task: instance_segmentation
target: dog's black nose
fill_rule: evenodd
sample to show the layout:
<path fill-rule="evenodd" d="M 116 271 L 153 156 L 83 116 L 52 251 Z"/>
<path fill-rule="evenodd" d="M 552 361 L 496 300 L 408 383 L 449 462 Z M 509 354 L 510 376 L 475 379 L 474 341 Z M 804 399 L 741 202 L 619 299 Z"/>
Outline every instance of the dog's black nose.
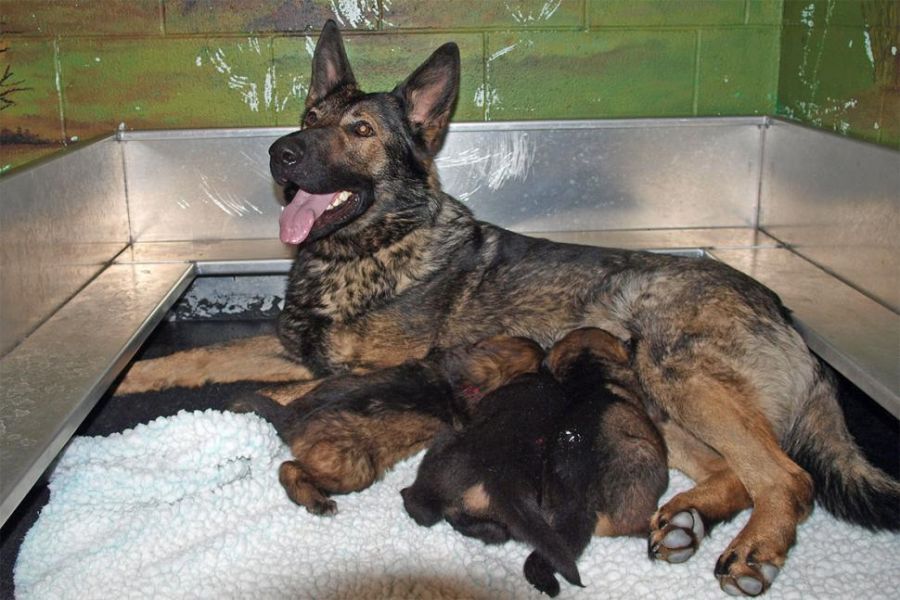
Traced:
<path fill-rule="evenodd" d="M 302 148 L 292 140 L 287 138 L 282 138 L 273 143 L 269 149 L 269 153 L 272 161 L 284 166 L 292 166 L 299 162 L 303 155 Z"/>

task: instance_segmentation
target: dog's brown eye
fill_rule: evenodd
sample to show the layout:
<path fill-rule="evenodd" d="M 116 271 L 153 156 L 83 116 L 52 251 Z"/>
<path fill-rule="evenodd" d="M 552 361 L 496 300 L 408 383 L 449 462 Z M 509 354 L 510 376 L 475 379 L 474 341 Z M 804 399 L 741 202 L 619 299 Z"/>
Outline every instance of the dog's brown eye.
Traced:
<path fill-rule="evenodd" d="M 370 124 L 364 122 L 356 124 L 354 128 L 355 134 L 362 137 L 370 137 L 374 134 L 374 130 Z"/>
<path fill-rule="evenodd" d="M 316 112 L 312 111 L 307 113 L 304 122 L 305 126 L 310 126 L 315 124 L 318 120 L 318 116 Z"/>

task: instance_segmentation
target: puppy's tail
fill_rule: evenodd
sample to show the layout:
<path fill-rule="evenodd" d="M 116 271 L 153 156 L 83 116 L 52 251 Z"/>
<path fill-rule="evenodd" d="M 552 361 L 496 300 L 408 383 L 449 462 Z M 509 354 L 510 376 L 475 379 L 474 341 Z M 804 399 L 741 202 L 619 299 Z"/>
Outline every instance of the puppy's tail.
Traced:
<path fill-rule="evenodd" d="M 506 501 L 503 510 L 506 524 L 513 537 L 531 546 L 564 578 L 571 584 L 583 587 L 575 560 L 575 554 L 559 533 L 552 529 L 543 516 L 535 499 L 524 494 L 511 501 Z"/>
<path fill-rule="evenodd" d="M 868 462 L 848 431 L 837 397 L 837 389 L 832 375 L 828 368 L 820 364 L 812 390 L 784 441 L 784 447 L 789 456 L 810 474 L 814 481 L 817 501 L 838 518 L 875 530 L 900 531 L 900 483 Z"/>
<path fill-rule="evenodd" d="M 242 413 L 253 412 L 272 424 L 281 439 L 289 444 L 289 426 L 293 412 L 291 410 L 269 398 L 257 395 L 254 395 L 233 401 L 228 407 L 231 412 Z"/>

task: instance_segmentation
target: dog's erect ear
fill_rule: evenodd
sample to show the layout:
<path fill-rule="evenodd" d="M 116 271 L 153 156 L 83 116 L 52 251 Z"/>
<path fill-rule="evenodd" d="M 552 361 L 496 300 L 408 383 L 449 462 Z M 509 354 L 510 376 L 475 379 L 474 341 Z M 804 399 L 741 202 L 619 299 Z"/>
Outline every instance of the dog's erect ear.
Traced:
<path fill-rule="evenodd" d="M 310 107 L 336 89 L 347 85 L 356 86 L 356 82 L 349 63 L 337 24 L 332 20 L 328 20 L 325 25 L 319 37 L 313 57 L 311 82 L 306 101 L 306 108 Z"/>
<path fill-rule="evenodd" d="M 420 139 L 429 153 L 434 156 L 440 148 L 450 120 L 459 90 L 460 72 L 460 56 L 458 46 L 451 42 L 441 46 L 399 86 L 392 92 L 403 100 L 408 120 L 414 132 Z"/>

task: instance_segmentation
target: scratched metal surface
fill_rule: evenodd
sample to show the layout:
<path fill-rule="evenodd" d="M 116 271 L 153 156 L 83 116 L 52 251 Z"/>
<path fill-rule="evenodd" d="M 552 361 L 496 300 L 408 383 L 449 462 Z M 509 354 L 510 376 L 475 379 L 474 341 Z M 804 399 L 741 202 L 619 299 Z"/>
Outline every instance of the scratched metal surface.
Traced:
<path fill-rule="evenodd" d="M 128 227 L 121 148 L 111 137 L 4 178 L 0 187 L 0 274 L 0 357 L 9 351 L 111 261 L 128 244 Z"/>
<path fill-rule="evenodd" d="M 760 226 L 801 255 L 826 269 L 896 312 L 900 312 L 900 156 L 898 151 L 775 120 L 766 135 L 765 170 L 761 188 Z"/>
<path fill-rule="evenodd" d="M 886 308 L 787 249 L 779 248 L 757 248 L 737 250 L 710 250 L 712 256 L 753 277 L 777 292 L 792 311 L 795 322 L 810 348 L 895 416 L 900 417 L 900 315 Z"/>
<path fill-rule="evenodd" d="M 698 227 L 743 227 L 755 225 L 763 118 L 727 118 L 723 119 L 664 119 L 613 121 L 473 123 L 453 127 L 437 163 L 445 189 L 468 204 L 479 217 L 519 231 L 548 231 Z M 265 238 L 277 237 L 278 192 L 269 175 L 267 147 L 289 129 L 152 132 L 123 135 L 133 238 L 139 242 Z"/>
<path fill-rule="evenodd" d="M 2 524 L 68 440 L 97 401 L 193 279 L 193 266 L 189 264 L 112 265 L 0 361 L 0 434 L 2 438 L 0 449 L 0 519 Z"/>

